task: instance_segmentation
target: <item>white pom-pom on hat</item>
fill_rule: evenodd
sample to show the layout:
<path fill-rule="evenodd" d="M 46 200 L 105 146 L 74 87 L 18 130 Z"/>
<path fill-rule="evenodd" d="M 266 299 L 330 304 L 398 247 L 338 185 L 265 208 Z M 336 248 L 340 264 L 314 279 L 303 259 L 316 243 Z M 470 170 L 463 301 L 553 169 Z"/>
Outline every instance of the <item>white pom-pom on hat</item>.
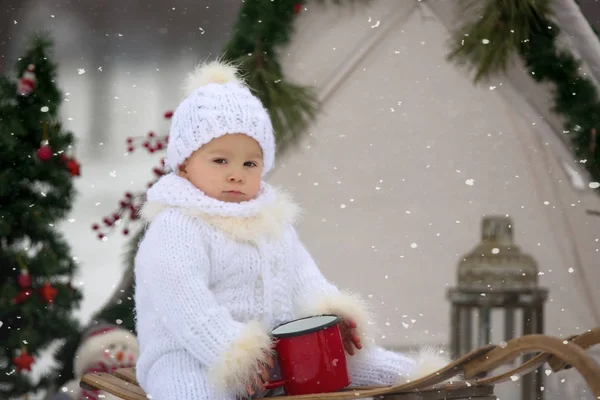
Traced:
<path fill-rule="evenodd" d="M 200 64 L 186 77 L 185 88 L 188 93 L 175 110 L 171 121 L 165 166 L 173 172 L 195 151 L 205 144 L 218 137 L 232 133 L 243 133 L 255 139 L 263 150 L 263 176 L 274 166 L 275 146 L 275 138 L 269 112 L 240 75 L 237 65 L 219 59 Z"/>
<path fill-rule="evenodd" d="M 215 60 L 210 62 L 201 64 L 195 67 L 193 71 L 188 74 L 184 86 L 186 95 L 190 94 L 199 88 L 212 83 L 219 84 L 234 83 L 240 85 L 245 85 L 244 81 L 238 76 L 238 69 L 233 64 L 220 60 Z"/>

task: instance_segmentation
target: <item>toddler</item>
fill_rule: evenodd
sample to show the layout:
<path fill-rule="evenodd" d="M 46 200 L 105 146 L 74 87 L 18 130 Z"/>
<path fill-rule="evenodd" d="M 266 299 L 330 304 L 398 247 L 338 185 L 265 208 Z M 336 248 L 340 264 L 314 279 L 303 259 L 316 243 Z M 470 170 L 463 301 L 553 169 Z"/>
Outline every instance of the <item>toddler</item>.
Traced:
<path fill-rule="evenodd" d="M 141 387 L 155 400 L 231 400 L 241 397 L 260 394 L 273 366 L 273 344 L 269 332 L 279 324 L 306 316 L 334 313 L 342 318 L 341 329 L 348 357 L 348 369 L 353 386 L 390 385 L 425 375 L 444 366 L 449 360 L 431 353 L 412 358 L 376 347 L 369 333 L 369 316 L 360 298 L 340 290 L 326 280 L 299 239 L 293 226 L 299 209 L 284 193 L 262 181 L 274 164 L 275 142 L 269 114 L 240 78 L 232 65 L 216 61 L 198 67 L 188 78 L 189 94 L 174 111 L 167 150 L 166 166 L 173 171 L 162 177 L 147 191 L 147 201 L 141 211 L 143 218 L 150 222 L 138 250 L 135 262 L 136 302 L 136 321 L 140 352 L 136 372 Z"/>

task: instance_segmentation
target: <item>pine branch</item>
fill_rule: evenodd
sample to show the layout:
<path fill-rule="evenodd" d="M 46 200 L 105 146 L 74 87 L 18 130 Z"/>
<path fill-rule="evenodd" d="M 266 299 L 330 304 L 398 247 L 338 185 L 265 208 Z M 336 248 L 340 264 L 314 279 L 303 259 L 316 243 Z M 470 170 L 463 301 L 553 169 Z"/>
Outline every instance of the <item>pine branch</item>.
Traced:
<path fill-rule="evenodd" d="M 475 83 L 492 74 L 505 72 L 509 65 L 510 60 L 523 44 L 529 40 L 532 31 L 538 29 L 542 20 L 549 16 L 551 0 L 460 0 L 460 4 L 465 21 L 460 26 L 454 36 L 450 52 L 447 59 L 471 71 L 475 71 L 474 78 Z"/>
<path fill-rule="evenodd" d="M 559 49 L 557 45 L 560 28 L 549 20 L 543 20 L 538 24 L 539 28 L 532 31 L 530 41 L 522 45 L 519 51 L 533 79 L 539 82 L 545 82 L 552 83 L 553 88 L 552 92 L 553 100 L 552 111 L 561 117 L 564 128 L 570 138 L 572 153 L 582 160 L 586 160 L 584 164 L 593 180 L 600 183 L 600 141 L 596 132 L 600 127 L 600 96 L 594 83 L 582 73 L 580 63 L 568 49 Z"/>
<path fill-rule="evenodd" d="M 289 146 L 297 141 L 317 114 L 318 106 L 318 99 L 312 88 L 294 84 L 286 81 L 283 77 L 279 66 L 275 60 L 259 52 L 255 52 L 254 54 L 241 58 L 241 69 L 246 72 L 246 81 L 269 112 L 274 129 L 279 152 L 285 151 Z"/>

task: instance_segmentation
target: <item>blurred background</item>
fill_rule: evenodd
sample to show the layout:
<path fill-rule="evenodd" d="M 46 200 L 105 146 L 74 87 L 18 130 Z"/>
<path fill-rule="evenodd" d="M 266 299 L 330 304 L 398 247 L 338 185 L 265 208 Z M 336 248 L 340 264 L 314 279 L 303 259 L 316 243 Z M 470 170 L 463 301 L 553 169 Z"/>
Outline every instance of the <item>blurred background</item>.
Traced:
<path fill-rule="evenodd" d="M 445 346 L 450 352 L 469 332 L 474 345 L 503 341 L 535 330 L 564 338 L 600 325 L 600 240 L 600 205 L 597 178 L 588 166 L 600 160 L 596 147 L 588 148 L 588 165 L 565 125 L 575 120 L 554 108 L 554 81 L 536 82 L 517 51 L 504 72 L 491 74 L 475 84 L 472 75 L 447 58 L 463 12 L 457 1 L 373 0 L 369 3 L 301 1 L 294 5 L 291 40 L 276 49 L 285 80 L 314 88 L 319 104 L 318 115 L 303 129 L 299 140 L 281 153 L 268 182 L 288 188 L 305 211 L 299 226 L 301 236 L 328 279 L 364 295 L 377 312 L 381 344 L 405 352 L 419 345 Z M 21 75 L 14 67 L 36 31 L 53 39 L 52 57 L 57 64 L 57 84 L 63 95 L 60 115 L 64 127 L 76 136 L 75 152 L 82 174 L 74 181 L 76 196 L 68 219 L 59 223 L 79 266 L 74 284 L 84 295 L 76 314 L 84 330 L 109 305 L 130 301 L 127 249 L 141 225 L 133 220 L 126 236 L 120 228 L 102 237 L 91 227 L 116 211 L 125 192 L 144 192 L 164 154 L 160 151 L 150 153 L 141 146 L 130 152 L 128 138 L 144 138 L 150 131 L 159 136 L 168 134 L 169 120 L 164 116 L 182 100 L 181 83 L 197 63 L 216 58 L 235 34 L 244 2 L 237 0 L 110 1 L 2 1 L 0 17 L 0 72 L 17 80 Z M 548 289 L 540 307 L 516 315 L 511 326 L 502 308 L 486 315 L 473 300 L 473 327 L 460 317 L 448 290 L 459 287 L 458 264 L 482 241 L 482 220 L 493 215 L 492 228 L 502 244 L 531 256 L 497 261 L 509 268 L 531 271 L 525 290 Z M 556 1 L 550 18 L 563 30 L 557 43 L 581 62 L 580 71 L 598 91 L 600 40 L 588 34 L 600 23 L 600 5 L 594 0 Z M 546 399 L 592 399 L 583 380 L 573 371 L 543 375 Z M 541 398 L 540 394 L 521 394 L 522 380 L 501 385 L 496 391 L 500 398 Z M 56 363 L 51 352 L 42 352 L 31 373 L 34 379 Z M 125 318 L 117 314 L 101 319 L 120 326 Z M 493 262 L 486 259 L 477 261 L 489 269 Z M 512 289 L 523 289 L 521 280 Z M 509 282 L 500 289 L 510 292 Z M 70 343 L 76 349 L 80 337 Z"/>

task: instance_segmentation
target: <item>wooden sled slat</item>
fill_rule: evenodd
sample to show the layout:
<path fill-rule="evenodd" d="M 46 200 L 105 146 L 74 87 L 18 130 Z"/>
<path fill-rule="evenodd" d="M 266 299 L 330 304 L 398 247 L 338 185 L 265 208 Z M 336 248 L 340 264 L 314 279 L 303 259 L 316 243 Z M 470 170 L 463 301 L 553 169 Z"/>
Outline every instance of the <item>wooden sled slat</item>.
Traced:
<path fill-rule="evenodd" d="M 583 333 L 579 335 L 573 335 L 566 340 L 573 342 L 583 349 L 587 349 L 600 344 L 600 326 Z M 571 368 L 566 362 L 558 358 L 553 356 L 548 360 L 548 364 L 554 373 L 564 369 Z"/>
<path fill-rule="evenodd" d="M 571 365 L 580 373 L 587 383 L 594 396 L 600 397 L 600 365 L 593 360 L 583 349 L 571 341 L 571 342 L 548 336 L 537 334 L 532 334 L 510 340 L 505 346 L 499 346 L 487 353 L 485 356 L 471 362 L 464 367 L 464 374 L 467 379 L 477 376 L 477 375 L 497 368 L 515 359 L 525 353 L 540 352 L 548 353 L 557 357 Z"/>
<path fill-rule="evenodd" d="M 566 340 L 538 334 L 528 335 L 510 340 L 505 346 L 488 345 L 470 352 L 432 374 L 411 382 L 392 386 L 378 387 L 350 388 L 339 392 L 299 396 L 278 396 L 277 399 L 304 400 L 346 400 L 373 397 L 389 400 L 405 400 L 478 399 L 482 400 L 493 399 L 493 385 L 507 381 L 514 376 L 521 376 L 534 371 L 546 363 L 555 371 L 566 368 L 573 367 L 584 377 L 594 396 L 600 396 L 600 365 L 585 353 L 586 349 L 600 343 L 600 327 L 578 335 L 571 336 Z M 86 374 L 81 381 L 82 387 L 90 387 L 100 389 L 126 400 L 139 400 L 146 399 L 145 393 L 138 385 L 134 367 L 116 370 L 114 375 L 102 373 Z M 478 379 L 473 378 L 483 373 L 488 373 L 526 353 L 540 353 L 516 368 L 497 375 Z M 462 373 L 467 380 L 448 381 Z"/>
<path fill-rule="evenodd" d="M 386 400 L 464 400 L 468 399 L 483 400 L 497 400 L 493 393 L 493 387 L 489 386 L 490 387 L 472 387 L 470 388 L 466 387 L 462 389 L 442 390 L 431 390 L 408 393 L 394 394 L 389 394 L 382 397 Z"/>
<path fill-rule="evenodd" d="M 113 373 L 115 376 L 135 385 L 139 386 L 139 382 L 137 380 L 135 367 L 130 367 L 132 368 L 124 368 L 118 369 Z"/>
<path fill-rule="evenodd" d="M 81 387 L 85 389 L 99 389 L 111 394 L 112 394 L 125 400 L 147 400 L 146 394 L 138 385 L 127 382 L 113 375 L 106 373 L 90 373 L 83 376 L 81 380 Z"/>
<path fill-rule="evenodd" d="M 476 381 L 482 384 L 494 385 L 505 382 L 514 377 L 520 377 L 532 372 L 547 363 L 554 373 L 564 369 L 572 367 L 559 358 L 549 353 L 541 353 L 516 368 L 509 370 L 497 375 L 483 378 Z M 572 335 L 566 339 L 572 342 L 585 350 L 596 345 L 600 344 L 600 328 L 596 328 L 579 335 Z"/>

